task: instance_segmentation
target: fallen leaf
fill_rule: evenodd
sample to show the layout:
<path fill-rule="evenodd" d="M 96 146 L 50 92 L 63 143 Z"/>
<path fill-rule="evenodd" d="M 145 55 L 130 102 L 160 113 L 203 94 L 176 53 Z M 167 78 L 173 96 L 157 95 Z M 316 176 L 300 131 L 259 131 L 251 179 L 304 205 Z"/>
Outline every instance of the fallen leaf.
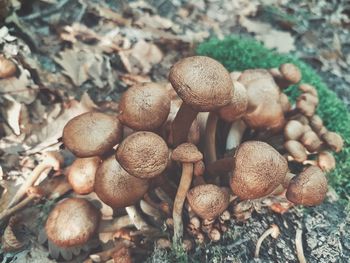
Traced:
<path fill-rule="evenodd" d="M 151 80 L 149 76 L 145 75 L 141 75 L 127 74 L 123 74 L 120 78 L 126 85 L 131 86 L 137 84 L 149 82 L 151 82 Z"/>
<path fill-rule="evenodd" d="M 3 96 L 4 102 L 2 107 L 0 108 L 2 115 L 14 133 L 16 135 L 20 135 L 21 132 L 20 127 L 20 117 L 22 105 L 18 102 L 12 97 L 7 94 Z"/>
<path fill-rule="evenodd" d="M 254 33 L 256 39 L 262 41 L 267 48 L 275 49 L 281 53 L 287 53 L 293 50 L 295 50 L 294 39 L 290 33 L 278 30 L 276 30 L 269 24 L 261 22 L 257 22 L 242 16 L 239 21 L 242 26 L 246 28 L 248 32 Z"/>

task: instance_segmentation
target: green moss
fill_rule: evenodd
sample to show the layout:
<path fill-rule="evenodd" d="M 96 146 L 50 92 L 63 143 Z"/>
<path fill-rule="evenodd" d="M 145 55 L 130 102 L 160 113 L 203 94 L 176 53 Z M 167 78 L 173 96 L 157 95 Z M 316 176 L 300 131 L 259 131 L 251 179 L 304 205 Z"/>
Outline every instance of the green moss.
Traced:
<path fill-rule="evenodd" d="M 338 99 L 335 93 L 328 88 L 321 78 L 312 68 L 302 61 L 292 55 L 282 55 L 268 49 L 259 43 L 252 39 L 242 38 L 236 36 L 232 36 L 222 40 L 213 39 L 200 45 L 197 49 L 198 54 L 212 57 L 219 61 L 230 71 L 240 71 L 253 68 L 267 68 L 278 67 L 280 64 L 289 62 L 297 65 L 302 70 L 302 82 L 314 85 L 318 91 L 320 102 L 317 112 L 324 121 L 327 128 L 342 135 L 345 141 L 345 146 L 342 152 L 335 154 L 337 165 L 336 169 L 328 175 L 330 184 L 335 188 L 339 195 L 344 199 L 350 191 L 350 115 L 342 101 Z M 286 90 L 287 94 L 294 102 L 299 93 L 296 86 L 292 86 Z"/>

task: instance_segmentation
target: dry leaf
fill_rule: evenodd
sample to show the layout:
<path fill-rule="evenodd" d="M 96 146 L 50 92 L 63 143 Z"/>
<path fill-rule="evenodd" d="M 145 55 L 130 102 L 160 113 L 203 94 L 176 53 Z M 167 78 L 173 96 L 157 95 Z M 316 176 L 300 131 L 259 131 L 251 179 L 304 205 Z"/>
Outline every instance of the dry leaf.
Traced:
<path fill-rule="evenodd" d="M 99 37 L 95 32 L 84 25 L 77 23 L 75 23 L 71 26 L 66 26 L 64 27 L 62 33 L 61 31 L 60 37 L 64 40 L 73 43 L 75 43 L 79 41 L 86 42 L 96 41 L 99 40 Z"/>
<path fill-rule="evenodd" d="M 142 39 L 135 44 L 131 50 L 127 51 L 122 51 L 119 53 L 122 61 L 125 67 L 129 73 L 134 74 L 145 74 L 149 73 L 153 65 L 160 63 L 163 57 L 161 50 L 155 45 L 147 42 Z"/>
<path fill-rule="evenodd" d="M 3 106 L 0 108 L 2 115 L 14 133 L 16 135 L 20 135 L 21 132 L 20 127 L 20 119 L 21 109 L 22 105 L 15 100 L 14 98 L 7 94 L 3 96 L 4 102 Z"/>
<path fill-rule="evenodd" d="M 275 49 L 281 53 L 287 53 L 293 50 L 295 50 L 294 39 L 290 33 L 278 30 L 273 29 L 273 27 L 269 24 L 261 22 L 256 22 L 245 17 L 240 17 L 240 24 L 247 29 L 247 31 L 255 34 L 255 38 L 263 42 L 267 48 Z"/>
<path fill-rule="evenodd" d="M 126 85 L 131 86 L 137 84 L 149 82 L 151 82 L 151 80 L 149 76 L 145 75 L 137 75 L 129 74 L 125 74 L 120 77 L 121 79 Z"/>
<path fill-rule="evenodd" d="M 171 29 L 174 25 L 172 21 L 166 18 L 162 17 L 161 17 L 158 15 L 152 15 L 152 16 L 147 13 L 146 13 L 137 20 L 134 24 L 140 27 L 144 27 L 147 26 L 153 28 L 161 29 L 166 30 Z"/>

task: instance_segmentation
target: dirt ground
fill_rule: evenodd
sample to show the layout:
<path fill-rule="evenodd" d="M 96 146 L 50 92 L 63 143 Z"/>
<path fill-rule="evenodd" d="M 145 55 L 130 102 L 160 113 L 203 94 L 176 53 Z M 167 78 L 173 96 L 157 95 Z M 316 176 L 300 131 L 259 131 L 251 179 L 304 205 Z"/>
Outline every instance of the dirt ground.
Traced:
<path fill-rule="evenodd" d="M 46 0 L 14 1 L 0 32 L 0 45 L 2 53 L 16 57 L 20 70 L 17 83 L 2 82 L 0 89 L 1 112 L 0 117 L 0 168 L 1 186 L 9 192 L 14 191 L 37 162 L 42 151 L 58 149 L 57 140 L 66 121 L 81 112 L 94 107 L 110 107 L 130 85 L 150 80 L 157 81 L 166 81 L 170 66 L 181 58 L 195 53 L 195 46 L 211 37 L 221 38 L 231 34 L 251 36 L 282 53 L 293 53 L 313 66 L 332 90 L 341 98 L 350 110 L 350 39 L 349 35 L 350 21 L 350 5 L 344 1 L 297 1 L 279 0 L 252 1 L 242 0 L 232 1 L 216 0 L 166 1 L 146 0 L 130 1 Z M 301 227 L 304 252 L 308 262 L 348 262 L 350 255 L 350 211 L 346 200 L 338 200 L 333 193 L 328 201 L 316 208 L 293 208 L 284 215 L 274 214 L 268 211 L 256 213 L 244 224 L 234 223 L 233 228 L 221 244 L 212 244 L 195 252 L 192 261 L 199 259 L 209 262 L 297 262 L 294 239 L 296 229 Z M 33 260 L 47 254 L 32 240 L 25 250 L 18 254 L 0 255 L 4 262 L 40 262 Z M 278 239 L 267 238 L 262 245 L 261 260 L 253 260 L 253 253 L 257 239 L 272 224 L 277 224 L 282 232 Z M 163 251 L 156 251 L 148 261 L 154 262 L 172 261 Z"/>

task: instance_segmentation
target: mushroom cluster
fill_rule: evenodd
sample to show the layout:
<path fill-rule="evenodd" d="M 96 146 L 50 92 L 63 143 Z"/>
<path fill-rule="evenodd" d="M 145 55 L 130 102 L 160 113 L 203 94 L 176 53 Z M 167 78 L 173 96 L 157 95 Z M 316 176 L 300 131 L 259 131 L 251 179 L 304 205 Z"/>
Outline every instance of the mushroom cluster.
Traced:
<path fill-rule="evenodd" d="M 153 83 L 139 84 L 129 88 L 120 98 L 118 113 L 88 112 L 71 119 L 64 128 L 62 142 L 77 158 L 68 170 L 67 179 L 75 193 L 69 198 L 59 203 L 50 213 L 45 228 L 51 246 L 66 248 L 73 253 L 81 246 L 95 238 L 97 233 L 110 233 L 109 237 L 116 243 L 110 248 L 90 256 L 89 262 L 98 262 L 111 259 L 122 254 L 131 259 L 133 247 L 143 247 L 154 242 L 161 247 L 171 247 L 171 243 L 191 249 L 195 240 L 202 244 L 205 240 L 218 241 L 228 228 L 230 220 L 244 220 L 263 203 L 268 204 L 276 211 L 276 203 L 286 209 L 294 204 L 310 206 L 321 204 L 327 192 L 327 181 L 325 173 L 334 167 L 335 161 L 329 150 L 340 151 L 343 143 L 340 135 L 327 130 L 319 116 L 314 113 L 319 102 L 315 87 L 307 84 L 300 84 L 301 94 L 293 107 L 282 90 L 301 81 L 301 72 L 294 64 L 285 64 L 273 69 L 254 69 L 229 73 L 217 60 L 202 56 L 194 56 L 180 60 L 170 68 L 169 84 Z M 113 208 L 113 218 L 105 219 L 94 206 L 96 202 Z M 90 202 L 88 196 L 96 193 L 95 203 Z M 66 249 L 62 255 L 69 259 Z M 69 223 L 75 227 L 68 230 Z"/>

